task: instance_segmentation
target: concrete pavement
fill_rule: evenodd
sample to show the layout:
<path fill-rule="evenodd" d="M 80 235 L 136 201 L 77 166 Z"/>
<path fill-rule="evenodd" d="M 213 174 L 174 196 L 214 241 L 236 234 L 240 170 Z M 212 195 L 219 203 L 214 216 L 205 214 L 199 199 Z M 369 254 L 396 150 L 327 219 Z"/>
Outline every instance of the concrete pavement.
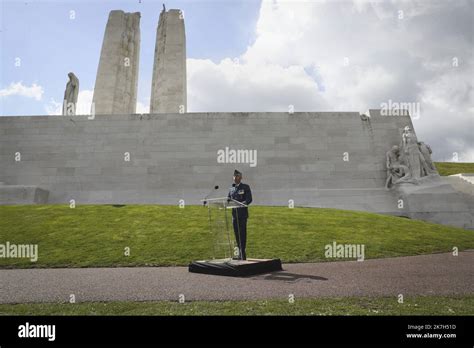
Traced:
<path fill-rule="evenodd" d="M 286 299 L 292 293 L 296 298 L 307 297 L 380 296 L 415 295 L 453 295 L 474 294 L 474 250 L 460 253 L 455 257 L 451 253 L 368 260 L 362 261 L 284 264 L 284 271 L 247 278 L 235 278 L 189 273 L 186 267 L 151 267 L 103 268 L 33 269 L 0 270 L 0 303 L 51 302 L 68 302 L 71 294 L 75 294 L 76 302 L 97 301 L 130 301 L 177 300 L 182 293 L 187 301 L 198 300 L 235 300 L 279 298 Z"/>

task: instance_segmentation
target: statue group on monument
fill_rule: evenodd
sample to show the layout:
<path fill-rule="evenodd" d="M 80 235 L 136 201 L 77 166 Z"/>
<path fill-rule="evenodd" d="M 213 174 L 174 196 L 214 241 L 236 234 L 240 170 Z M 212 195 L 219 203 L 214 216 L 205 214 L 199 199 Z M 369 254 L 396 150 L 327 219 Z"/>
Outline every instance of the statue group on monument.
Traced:
<path fill-rule="evenodd" d="M 422 177 L 433 175 L 439 175 L 431 158 L 432 151 L 429 145 L 418 141 L 416 136 L 409 126 L 405 126 L 400 144 L 393 146 L 391 150 L 387 152 L 386 157 L 387 178 L 385 186 L 388 190 L 394 185 L 402 183 L 408 183 L 417 184 Z"/>

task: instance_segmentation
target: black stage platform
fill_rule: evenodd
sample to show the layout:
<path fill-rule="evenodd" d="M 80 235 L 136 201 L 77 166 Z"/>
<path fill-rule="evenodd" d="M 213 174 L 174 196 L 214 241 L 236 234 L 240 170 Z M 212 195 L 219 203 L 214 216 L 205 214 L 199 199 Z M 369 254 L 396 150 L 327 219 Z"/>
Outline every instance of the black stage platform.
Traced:
<path fill-rule="evenodd" d="M 280 259 L 252 259 L 242 260 L 220 259 L 211 260 L 195 261 L 189 264 L 189 272 L 207 274 L 227 276 L 238 277 L 243 277 L 283 270 Z"/>

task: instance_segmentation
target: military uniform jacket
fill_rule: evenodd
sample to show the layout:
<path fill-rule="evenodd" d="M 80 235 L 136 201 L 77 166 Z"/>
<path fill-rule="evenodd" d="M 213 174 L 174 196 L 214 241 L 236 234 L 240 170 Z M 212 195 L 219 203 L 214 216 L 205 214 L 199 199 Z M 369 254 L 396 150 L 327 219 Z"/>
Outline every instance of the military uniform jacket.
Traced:
<path fill-rule="evenodd" d="M 229 192 L 228 197 L 233 199 L 246 205 L 249 205 L 252 201 L 252 195 L 251 190 L 249 185 L 242 183 L 230 188 Z M 242 208 L 238 208 L 232 209 L 232 213 L 235 218 L 236 214 L 239 218 L 248 218 L 248 210 L 247 206 Z"/>

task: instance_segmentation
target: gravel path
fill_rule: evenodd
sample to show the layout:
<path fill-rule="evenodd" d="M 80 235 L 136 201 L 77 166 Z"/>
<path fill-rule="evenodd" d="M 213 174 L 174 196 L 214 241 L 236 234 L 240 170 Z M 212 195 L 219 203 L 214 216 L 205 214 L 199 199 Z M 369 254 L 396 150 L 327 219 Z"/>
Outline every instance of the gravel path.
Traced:
<path fill-rule="evenodd" d="M 51 302 L 68 302 L 70 294 L 75 294 L 76 302 L 97 301 L 130 301 L 177 300 L 182 293 L 186 300 L 234 300 L 280 298 L 287 299 L 290 293 L 297 297 L 382 296 L 411 295 L 433 295 L 474 294 L 474 249 L 454 256 L 451 253 L 369 260 L 363 261 L 283 264 L 284 271 L 245 278 L 236 278 L 189 273 L 186 267 L 151 267 L 103 268 L 33 269 L 0 270 L 0 303 Z"/>

